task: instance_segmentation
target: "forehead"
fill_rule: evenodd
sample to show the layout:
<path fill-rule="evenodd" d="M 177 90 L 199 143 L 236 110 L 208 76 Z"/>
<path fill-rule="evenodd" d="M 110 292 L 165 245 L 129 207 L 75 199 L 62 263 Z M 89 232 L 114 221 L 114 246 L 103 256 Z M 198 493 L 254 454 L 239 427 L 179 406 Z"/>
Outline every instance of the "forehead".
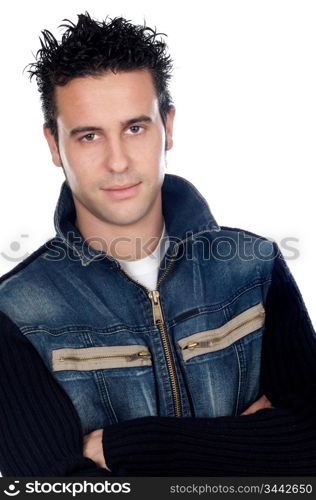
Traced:
<path fill-rule="evenodd" d="M 115 73 L 107 72 L 99 76 L 90 76 L 75 78 L 63 86 L 57 86 L 55 89 L 55 99 L 57 110 L 57 120 L 61 120 L 64 122 L 70 122 L 79 120 L 84 121 L 92 117 L 106 119 L 115 117 L 119 120 L 125 119 L 127 115 L 146 113 L 155 113 L 158 109 L 158 100 L 152 78 L 151 73 L 147 70 L 137 70 L 133 71 Z"/>

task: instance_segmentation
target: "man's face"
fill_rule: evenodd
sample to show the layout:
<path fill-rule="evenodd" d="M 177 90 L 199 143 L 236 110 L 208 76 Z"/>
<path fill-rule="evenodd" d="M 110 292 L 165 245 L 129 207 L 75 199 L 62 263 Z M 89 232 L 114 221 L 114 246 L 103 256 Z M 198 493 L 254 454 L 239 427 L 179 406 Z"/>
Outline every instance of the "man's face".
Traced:
<path fill-rule="evenodd" d="M 80 217 L 90 221 L 94 218 L 115 225 L 127 225 L 140 221 L 154 211 L 161 211 L 161 187 L 164 179 L 165 151 L 172 147 L 172 130 L 174 110 L 169 111 L 165 129 L 163 125 L 159 110 L 158 100 L 149 70 L 138 70 L 114 74 L 110 72 L 97 77 L 88 76 L 74 79 L 64 86 L 56 86 L 55 95 L 57 109 L 58 147 L 49 129 L 44 130 L 55 164 L 63 167 L 66 178 L 73 195 L 77 213 Z"/>

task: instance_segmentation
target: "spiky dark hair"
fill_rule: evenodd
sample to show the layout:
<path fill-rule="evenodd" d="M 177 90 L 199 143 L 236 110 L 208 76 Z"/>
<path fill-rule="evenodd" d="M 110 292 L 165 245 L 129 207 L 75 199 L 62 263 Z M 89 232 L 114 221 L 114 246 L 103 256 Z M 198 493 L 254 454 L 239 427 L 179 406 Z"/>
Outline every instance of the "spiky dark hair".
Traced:
<path fill-rule="evenodd" d="M 40 94 L 45 123 L 56 139 L 58 138 L 56 116 L 57 111 L 54 96 L 54 87 L 64 85 L 74 78 L 92 75 L 99 75 L 107 71 L 117 72 L 148 68 L 151 73 L 158 98 L 161 117 L 164 123 L 172 102 L 168 87 L 168 82 L 171 76 L 172 68 L 172 61 L 167 52 L 167 47 L 164 41 L 157 36 L 164 34 L 144 25 L 135 25 L 120 16 L 113 19 L 107 18 L 101 22 L 95 20 L 87 13 L 78 15 L 78 22 L 75 24 L 66 19 L 60 28 L 66 28 L 59 43 L 49 30 L 42 30 L 41 47 L 36 54 L 36 62 L 29 64 L 30 80 L 35 76 Z"/>

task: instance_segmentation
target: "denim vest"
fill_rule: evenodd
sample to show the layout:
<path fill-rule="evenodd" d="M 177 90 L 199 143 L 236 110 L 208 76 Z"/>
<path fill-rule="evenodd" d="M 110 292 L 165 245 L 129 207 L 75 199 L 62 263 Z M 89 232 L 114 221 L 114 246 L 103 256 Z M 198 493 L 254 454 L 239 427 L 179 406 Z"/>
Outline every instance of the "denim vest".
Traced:
<path fill-rule="evenodd" d="M 260 394 L 260 372 L 261 342 L 264 329 L 265 303 L 273 265 L 273 243 L 252 233 L 217 225 L 205 200 L 192 184 L 179 176 L 166 174 L 162 188 L 162 207 L 170 245 L 160 265 L 156 290 L 149 290 L 131 279 L 120 267 L 118 261 L 84 242 L 75 226 L 75 209 L 71 193 L 65 182 L 62 186 L 55 214 L 56 236 L 9 273 L 0 286 L 0 309 L 10 317 L 34 346 L 52 374 L 70 397 L 80 417 L 84 434 L 122 420 L 152 415 L 211 417 L 241 414 Z"/>

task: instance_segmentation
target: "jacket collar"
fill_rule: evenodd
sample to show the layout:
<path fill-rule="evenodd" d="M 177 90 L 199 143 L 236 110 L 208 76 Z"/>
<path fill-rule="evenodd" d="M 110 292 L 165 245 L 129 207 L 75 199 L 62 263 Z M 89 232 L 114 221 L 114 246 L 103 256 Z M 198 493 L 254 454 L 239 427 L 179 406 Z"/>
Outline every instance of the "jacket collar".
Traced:
<path fill-rule="evenodd" d="M 189 181 L 179 176 L 171 174 L 165 174 L 164 181 L 162 187 L 162 209 L 170 244 L 168 251 L 169 255 L 176 250 L 179 244 L 186 240 L 204 232 L 215 231 L 219 231 L 220 229 L 211 213 L 207 203 L 203 196 L 199 192 Z M 118 261 L 101 251 L 96 250 L 84 242 L 82 237 L 75 225 L 76 214 L 72 194 L 68 186 L 65 181 L 62 185 L 55 212 L 54 220 L 57 238 L 61 239 L 67 246 L 81 261 L 83 265 L 87 265 L 94 260 L 104 259 L 113 265 L 118 265 Z"/>

